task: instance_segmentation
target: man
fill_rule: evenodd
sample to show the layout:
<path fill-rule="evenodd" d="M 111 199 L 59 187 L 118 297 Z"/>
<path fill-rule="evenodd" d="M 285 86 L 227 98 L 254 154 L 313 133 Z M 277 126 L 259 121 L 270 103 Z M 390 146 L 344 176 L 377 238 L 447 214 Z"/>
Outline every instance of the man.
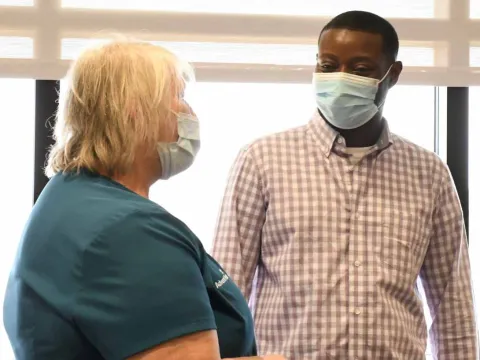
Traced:
<path fill-rule="evenodd" d="M 418 277 L 424 287 L 433 321 L 430 331 L 435 359 L 476 360 L 477 346 L 469 263 L 462 211 L 449 171 L 437 156 L 390 132 L 382 111 L 388 90 L 396 84 L 402 69 L 402 63 L 396 60 L 399 47 L 398 36 L 389 21 L 370 13 L 354 11 L 336 16 L 321 32 L 318 44 L 318 59 L 313 80 L 318 111 L 307 125 L 256 141 L 241 152 L 232 170 L 221 211 L 214 246 L 214 255 L 239 285 L 253 307 L 260 353 L 283 353 L 289 360 L 348 359 L 388 359 L 419 360 L 425 358 L 427 329 L 417 284 Z"/>

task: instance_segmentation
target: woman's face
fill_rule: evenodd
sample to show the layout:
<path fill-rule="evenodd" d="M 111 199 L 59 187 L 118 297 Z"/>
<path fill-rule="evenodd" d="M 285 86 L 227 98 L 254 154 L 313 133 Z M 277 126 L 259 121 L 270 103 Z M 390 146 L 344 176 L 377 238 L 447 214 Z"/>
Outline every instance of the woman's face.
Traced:
<path fill-rule="evenodd" d="M 183 91 L 179 95 L 174 101 L 172 107 L 172 111 L 170 114 L 168 121 L 169 124 L 172 124 L 170 135 L 170 139 L 165 142 L 176 142 L 178 139 L 178 125 L 177 114 L 181 113 L 188 114 L 192 115 L 196 117 L 196 115 L 190 106 L 185 100 L 183 95 Z"/>

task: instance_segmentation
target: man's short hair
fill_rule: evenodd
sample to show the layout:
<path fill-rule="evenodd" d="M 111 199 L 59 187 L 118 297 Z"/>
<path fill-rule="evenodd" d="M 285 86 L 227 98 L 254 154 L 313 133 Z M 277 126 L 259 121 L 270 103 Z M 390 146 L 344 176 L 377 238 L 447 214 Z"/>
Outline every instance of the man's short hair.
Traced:
<path fill-rule="evenodd" d="M 375 14 L 364 11 L 348 11 L 337 16 L 330 21 L 321 31 L 320 36 L 325 32 L 332 29 L 343 29 L 355 31 L 365 32 L 373 34 L 377 34 L 381 36 L 383 41 L 383 51 L 387 58 L 393 61 L 395 61 L 397 57 L 399 48 L 399 41 L 397 32 L 391 24 L 385 19 Z"/>

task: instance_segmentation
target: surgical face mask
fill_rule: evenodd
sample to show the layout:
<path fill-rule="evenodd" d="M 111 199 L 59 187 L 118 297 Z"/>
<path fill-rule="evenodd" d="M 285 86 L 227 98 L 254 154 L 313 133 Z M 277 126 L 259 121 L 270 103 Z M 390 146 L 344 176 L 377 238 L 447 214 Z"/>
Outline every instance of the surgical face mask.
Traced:
<path fill-rule="evenodd" d="M 199 122 L 197 118 L 191 115 L 180 113 L 177 118 L 178 124 L 178 133 L 179 137 L 176 143 L 158 143 L 157 149 L 161 163 L 162 173 L 160 178 L 165 180 L 186 170 L 191 166 L 200 148 L 200 137 Z"/>
<path fill-rule="evenodd" d="M 314 73 L 313 78 L 313 84 L 317 106 L 326 120 L 334 126 L 340 129 L 352 129 L 360 127 L 372 119 L 379 110 L 379 107 L 374 102 L 376 97 L 379 85 L 386 78 L 390 71 L 391 67 L 381 80 L 359 76 L 343 72 L 327 73 Z"/>

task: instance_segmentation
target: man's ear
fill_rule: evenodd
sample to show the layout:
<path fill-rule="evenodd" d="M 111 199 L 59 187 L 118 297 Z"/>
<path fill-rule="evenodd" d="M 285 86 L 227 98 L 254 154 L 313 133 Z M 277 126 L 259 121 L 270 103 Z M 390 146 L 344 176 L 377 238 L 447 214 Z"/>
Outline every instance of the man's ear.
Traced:
<path fill-rule="evenodd" d="M 403 65 L 401 61 L 396 61 L 392 66 L 391 71 L 390 69 L 389 85 L 388 83 L 389 89 L 390 89 L 397 84 L 398 80 L 403 69 Z"/>

